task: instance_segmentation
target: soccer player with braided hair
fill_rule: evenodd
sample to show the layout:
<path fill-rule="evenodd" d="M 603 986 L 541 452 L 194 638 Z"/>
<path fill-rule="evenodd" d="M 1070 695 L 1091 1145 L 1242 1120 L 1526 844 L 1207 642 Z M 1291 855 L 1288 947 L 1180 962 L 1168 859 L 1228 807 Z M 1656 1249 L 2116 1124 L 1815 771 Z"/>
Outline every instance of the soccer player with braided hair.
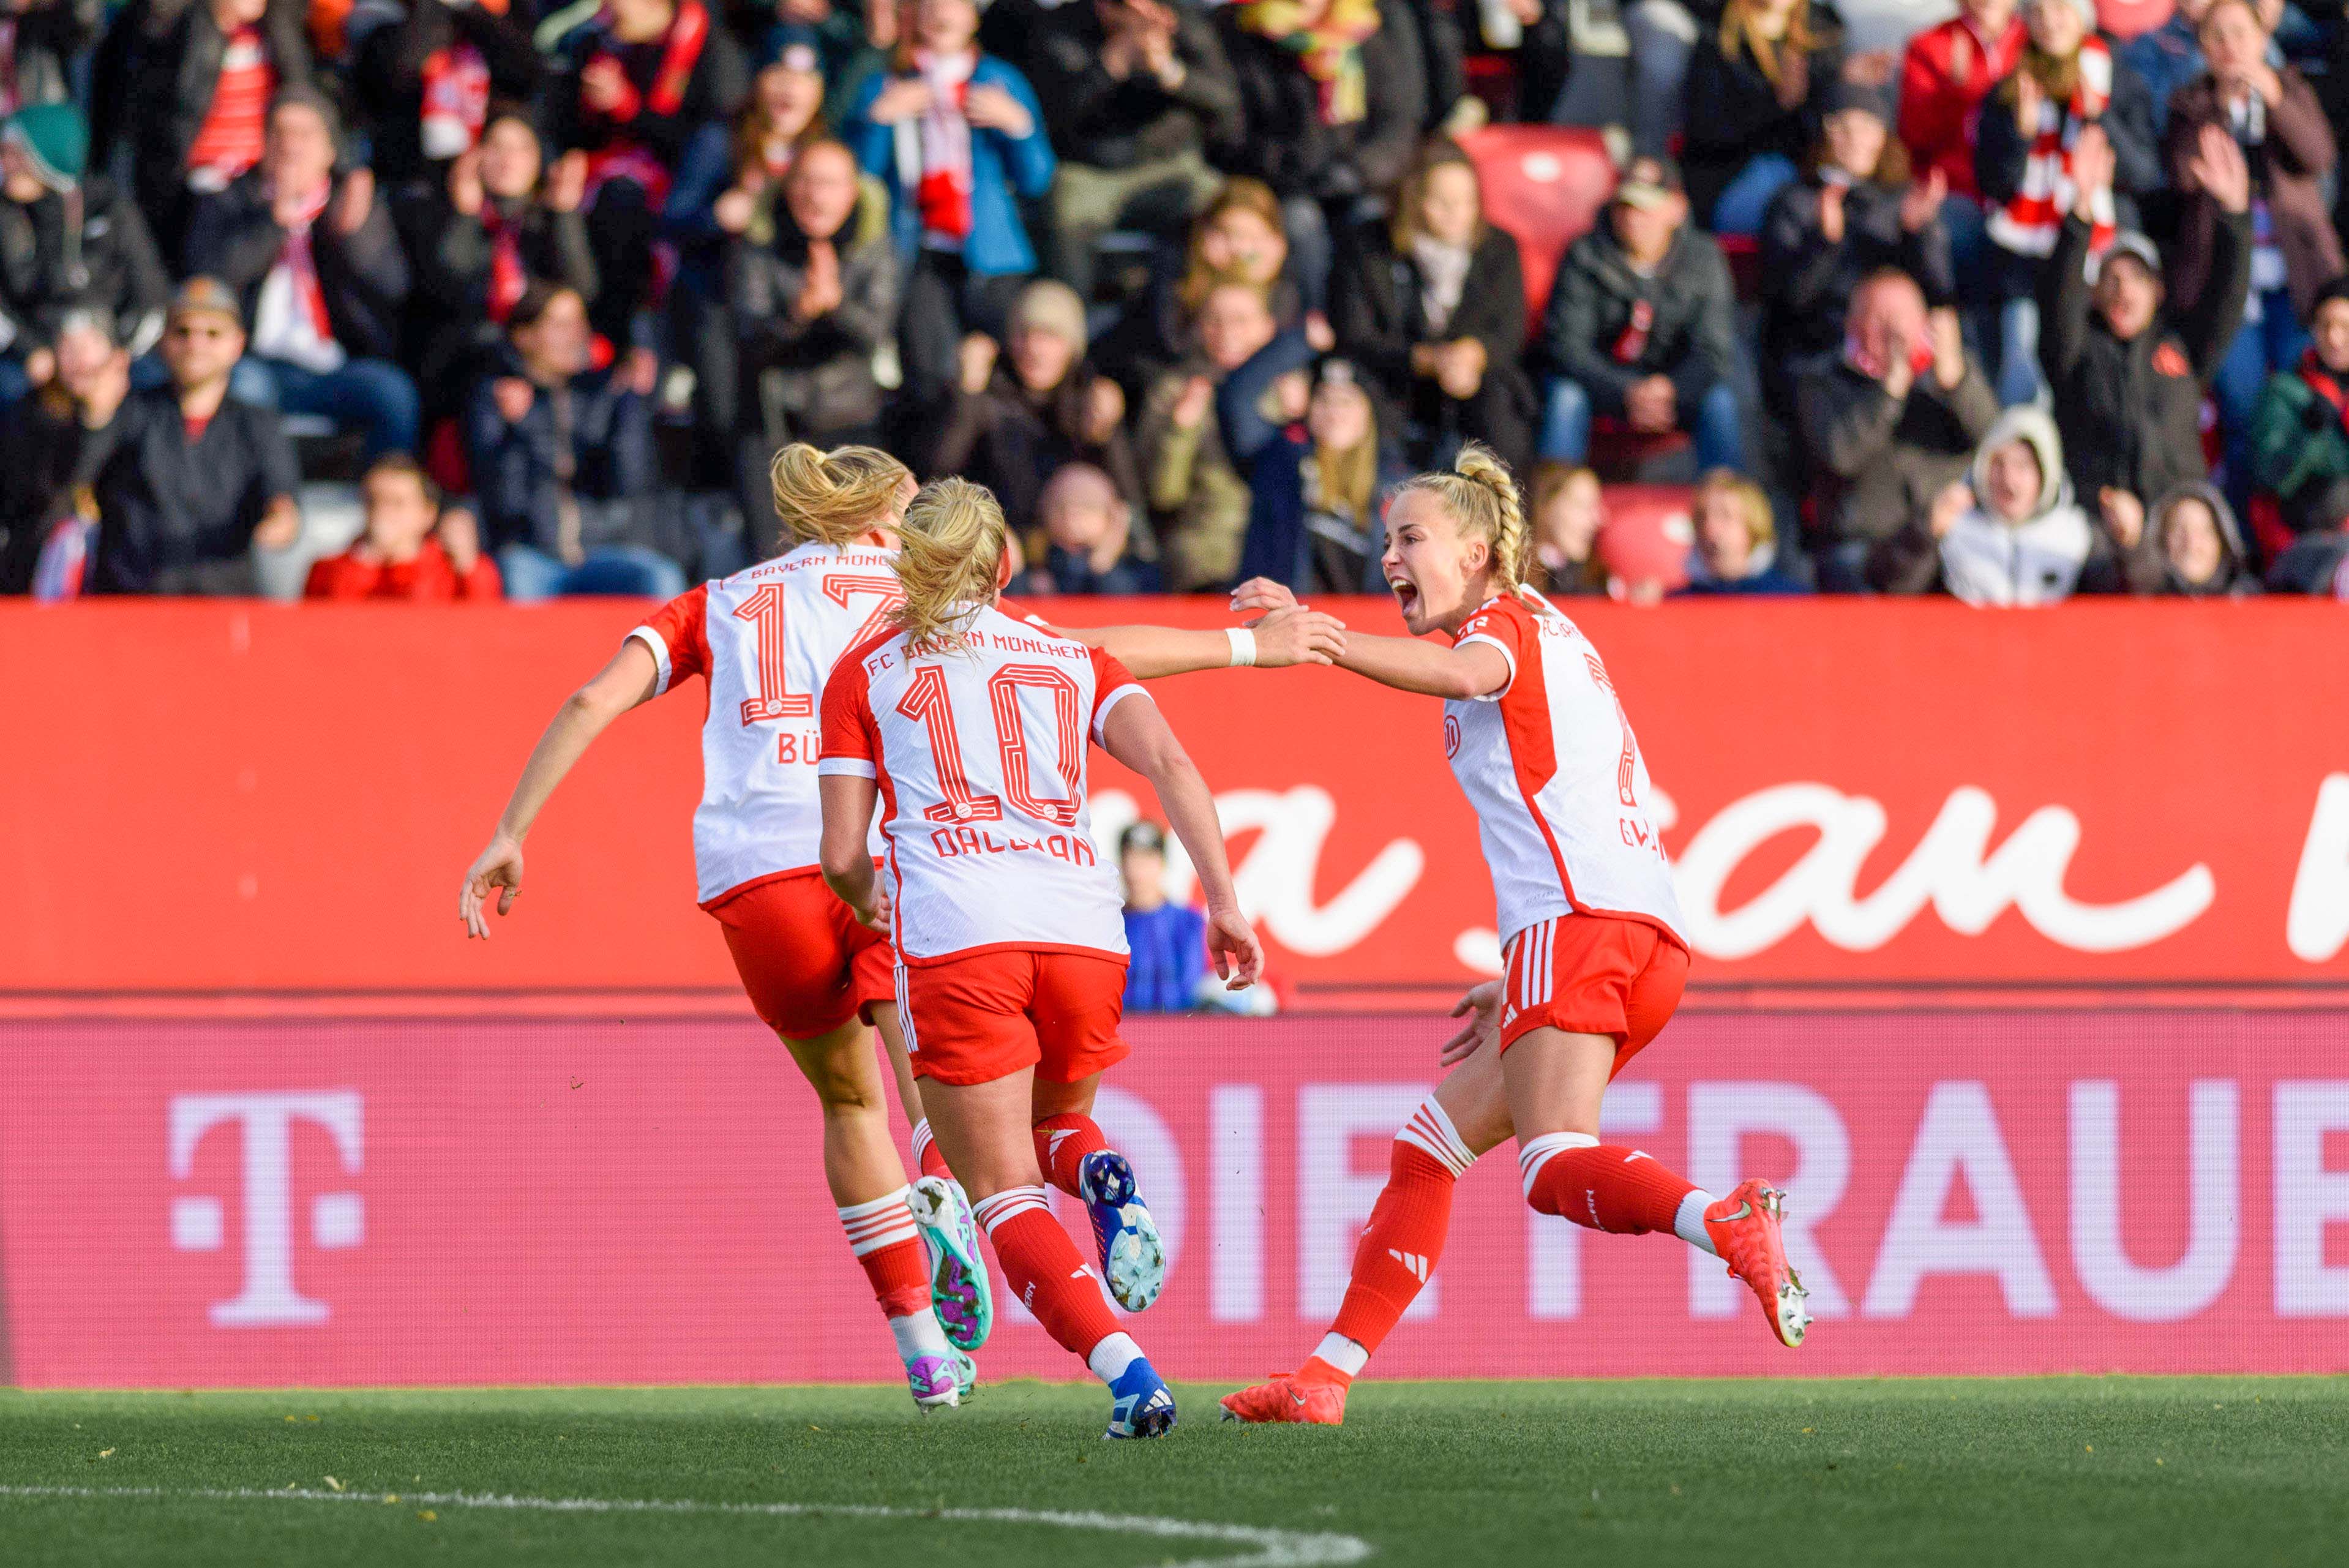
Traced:
<path fill-rule="evenodd" d="M 1398 639 L 1350 632 L 1337 663 L 1387 686 L 1444 699 L 1444 742 L 1455 775 L 1478 818 L 1480 844 L 1494 881 L 1505 974 L 1469 992 L 1454 1013 L 1475 1015 L 1439 1054 L 1449 1074 L 1395 1137 L 1390 1175 L 1359 1245 L 1348 1290 L 1331 1330 L 1298 1371 L 1224 1397 L 1228 1419 L 1339 1424 L 1350 1385 L 1433 1272 L 1448 1231 L 1454 1183 L 1481 1154 L 1515 1136 L 1526 1199 L 1534 1210 L 1608 1232 L 1669 1232 L 1719 1257 L 1754 1291 L 1780 1342 L 1797 1346 L 1808 1323 L 1801 1283 L 1785 1262 L 1780 1233 L 1781 1193 L 1755 1179 L 1716 1199 L 1642 1151 L 1599 1139 L 1600 1103 L 1610 1079 L 1664 1027 L 1681 997 L 1689 962 L 1669 866 L 1647 807 L 1651 786 L 1630 726 L 1596 649 L 1529 582 L 1532 545 L 1516 484 L 1491 452 L 1471 443 L 1449 472 L 1423 474 L 1402 486 L 1389 508 L 1382 568 L 1412 636 Z M 1258 578 L 1235 592 L 1236 609 L 1266 612 L 1289 604 L 1287 589 Z"/>

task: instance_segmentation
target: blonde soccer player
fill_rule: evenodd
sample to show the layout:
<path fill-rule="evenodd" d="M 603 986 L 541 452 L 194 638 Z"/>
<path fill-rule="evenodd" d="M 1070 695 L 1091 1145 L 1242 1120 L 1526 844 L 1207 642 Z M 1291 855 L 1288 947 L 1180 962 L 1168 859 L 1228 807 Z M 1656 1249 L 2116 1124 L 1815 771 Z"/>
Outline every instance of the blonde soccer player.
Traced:
<path fill-rule="evenodd" d="M 1388 687 L 1444 699 L 1443 742 L 1456 779 L 1477 816 L 1481 848 L 1494 884 L 1506 973 L 1473 990 L 1454 1012 L 1475 1016 L 1440 1053 L 1450 1073 L 1395 1137 L 1389 1177 L 1358 1248 L 1348 1289 L 1332 1328 L 1298 1371 L 1224 1397 L 1227 1419 L 1339 1424 L 1350 1385 L 1431 1275 L 1446 1241 L 1454 1180 L 1485 1151 L 1516 1136 L 1525 1199 L 1534 1210 L 1609 1233 L 1667 1232 L 1717 1256 L 1754 1291 L 1780 1342 L 1798 1345 L 1807 1324 L 1801 1284 L 1784 1259 L 1780 1193 L 1755 1179 L 1716 1199 L 1643 1151 L 1600 1141 L 1599 1106 L 1610 1079 L 1664 1027 L 1679 1002 L 1690 962 L 1669 867 L 1648 808 L 1651 786 L 1630 722 L 1597 651 L 1578 628 L 1529 586 L 1533 543 L 1515 482 L 1490 452 L 1470 444 L 1452 472 L 1420 475 L 1400 490 L 1389 510 L 1382 567 L 1411 636 L 1348 635 L 1339 664 Z M 1260 580 L 1243 585 L 1233 601 L 1243 611 L 1285 607 L 1288 590 Z"/>
<path fill-rule="evenodd" d="M 1104 1146 L 1075 1157 L 1069 1146 L 1100 1138 L 1090 1115 L 1102 1073 L 1129 1053 L 1119 1033 L 1126 959 L 1117 874 L 1094 847 L 1088 803 L 1089 741 L 1148 780 L 1195 865 L 1206 898 L 1207 942 L 1218 973 L 1237 989 L 1259 976 L 1263 954 L 1237 903 L 1212 796 L 1158 711 L 1116 657 L 1000 608 L 1009 566 L 1003 514 L 984 487 L 948 478 L 923 489 L 903 519 L 896 570 L 905 596 L 891 629 L 844 658 L 825 688 L 823 716 L 823 868 L 833 888 L 866 925 L 892 934 L 900 1020 L 936 1141 L 968 1191 L 1009 1282 L 1058 1343 L 1082 1359 L 1111 1390 L 1110 1438 L 1152 1438 L 1172 1429 L 1177 1415 L 1171 1392 L 1102 1299 L 1102 1282 L 1131 1311 L 1148 1306 L 1162 1286 L 1165 1261 L 1127 1158 Z M 1046 1170 L 1092 1212 L 1101 1272 L 1088 1266 L 1047 1206 Z M 886 847 L 885 881 L 864 849 L 877 806 Z"/>

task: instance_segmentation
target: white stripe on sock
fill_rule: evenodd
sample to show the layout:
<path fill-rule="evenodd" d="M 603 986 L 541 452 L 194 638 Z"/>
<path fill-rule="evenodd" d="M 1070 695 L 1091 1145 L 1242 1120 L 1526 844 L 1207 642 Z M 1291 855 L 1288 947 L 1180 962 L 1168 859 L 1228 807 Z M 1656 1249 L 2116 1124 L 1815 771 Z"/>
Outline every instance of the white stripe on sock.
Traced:
<path fill-rule="evenodd" d="M 1552 1158 L 1569 1149 L 1598 1147 L 1599 1139 L 1593 1135 L 1572 1132 L 1560 1132 L 1540 1136 L 1529 1141 L 1521 1141 L 1519 1161 L 1525 1195 L 1530 1200 L 1532 1189 L 1542 1168 Z"/>
<path fill-rule="evenodd" d="M 1396 1140 L 1418 1147 L 1446 1168 L 1456 1178 L 1465 1174 L 1477 1157 L 1466 1147 L 1454 1125 L 1432 1093 L 1396 1135 Z"/>
<path fill-rule="evenodd" d="M 1312 1354 L 1318 1358 L 1350 1377 L 1360 1376 L 1370 1358 L 1370 1351 L 1354 1340 L 1332 1331 L 1327 1334 Z"/>
<path fill-rule="evenodd" d="M 1112 1385 L 1127 1371 L 1133 1361 L 1143 1358 L 1137 1343 L 1128 1334 L 1118 1332 L 1106 1336 L 1088 1354 L 1088 1367 L 1106 1385 Z"/>
<path fill-rule="evenodd" d="M 1017 1214 L 1032 1210 L 1049 1213 L 1045 1189 L 1039 1184 L 1005 1189 L 978 1200 L 973 1205 L 974 1216 L 990 1236 L 1001 1223 Z"/>
<path fill-rule="evenodd" d="M 1682 1199 L 1675 1213 L 1674 1231 L 1681 1239 L 1708 1253 L 1718 1255 L 1717 1250 L 1703 1223 L 1704 1211 L 1717 1200 L 1714 1196 L 1700 1189 L 1692 1189 Z"/>

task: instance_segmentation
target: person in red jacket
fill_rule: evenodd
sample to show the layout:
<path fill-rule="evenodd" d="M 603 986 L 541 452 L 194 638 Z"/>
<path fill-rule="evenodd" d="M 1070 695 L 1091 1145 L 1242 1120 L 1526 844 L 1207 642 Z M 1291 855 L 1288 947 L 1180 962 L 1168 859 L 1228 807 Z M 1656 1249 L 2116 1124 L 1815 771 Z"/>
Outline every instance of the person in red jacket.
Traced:
<path fill-rule="evenodd" d="M 2015 67 L 2028 39 L 2017 0 L 1961 0 L 1958 15 L 1911 37 L 1906 48 L 1900 78 L 1899 136 L 1909 151 L 1915 175 L 1921 180 L 1939 171 L 1949 185 L 1940 220 L 1950 234 L 1957 275 L 1962 279 L 1971 275 L 1985 241 L 1984 219 L 1974 172 L 1975 130 L 1983 98 Z"/>
<path fill-rule="evenodd" d="M 437 487 L 411 457 L 390 453 L 371 466 L 361 480 L 366 530 L 347 552 L 314 563 L 305 589 L 306 598 L 343 600 L 384 599 L 420 602 L 494 601 L 503 597 L 498 567 L 481 552 L 475 518 L 461 508 L 441 513 Z"/>

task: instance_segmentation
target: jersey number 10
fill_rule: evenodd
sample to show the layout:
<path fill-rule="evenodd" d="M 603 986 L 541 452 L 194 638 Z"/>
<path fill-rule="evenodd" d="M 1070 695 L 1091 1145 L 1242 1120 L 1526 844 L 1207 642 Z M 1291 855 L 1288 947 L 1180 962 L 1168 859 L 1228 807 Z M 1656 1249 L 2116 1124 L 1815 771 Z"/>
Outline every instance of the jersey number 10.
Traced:
<path fill-rule="evenodd" d="M 1002 820 L 1005 795 L 1014 810 L 1033 822 L 1066 828 L 1073 825 L 1081 809 L 1080 781 L 1084 740 L 1080 689 L 1069 673 L 1048 666 L 1011 665 L 999 670 L 987 683 L 1002 772 L 1004 796 L 976 794 L 967 777 L 947 676 L 937 664 L 917 666 L 895 711 L 924 724 L 934 757 L 943 801 L 924 810 L 926 819 L 949 824 Z M 1031 746 L 1019 700 L 1022 688 L 1049 691 L 1053 699 L 1057 748 L 1051 762 L 1066 793 L 1063 799 L 1037 799 L 1031 791 Z"/>

